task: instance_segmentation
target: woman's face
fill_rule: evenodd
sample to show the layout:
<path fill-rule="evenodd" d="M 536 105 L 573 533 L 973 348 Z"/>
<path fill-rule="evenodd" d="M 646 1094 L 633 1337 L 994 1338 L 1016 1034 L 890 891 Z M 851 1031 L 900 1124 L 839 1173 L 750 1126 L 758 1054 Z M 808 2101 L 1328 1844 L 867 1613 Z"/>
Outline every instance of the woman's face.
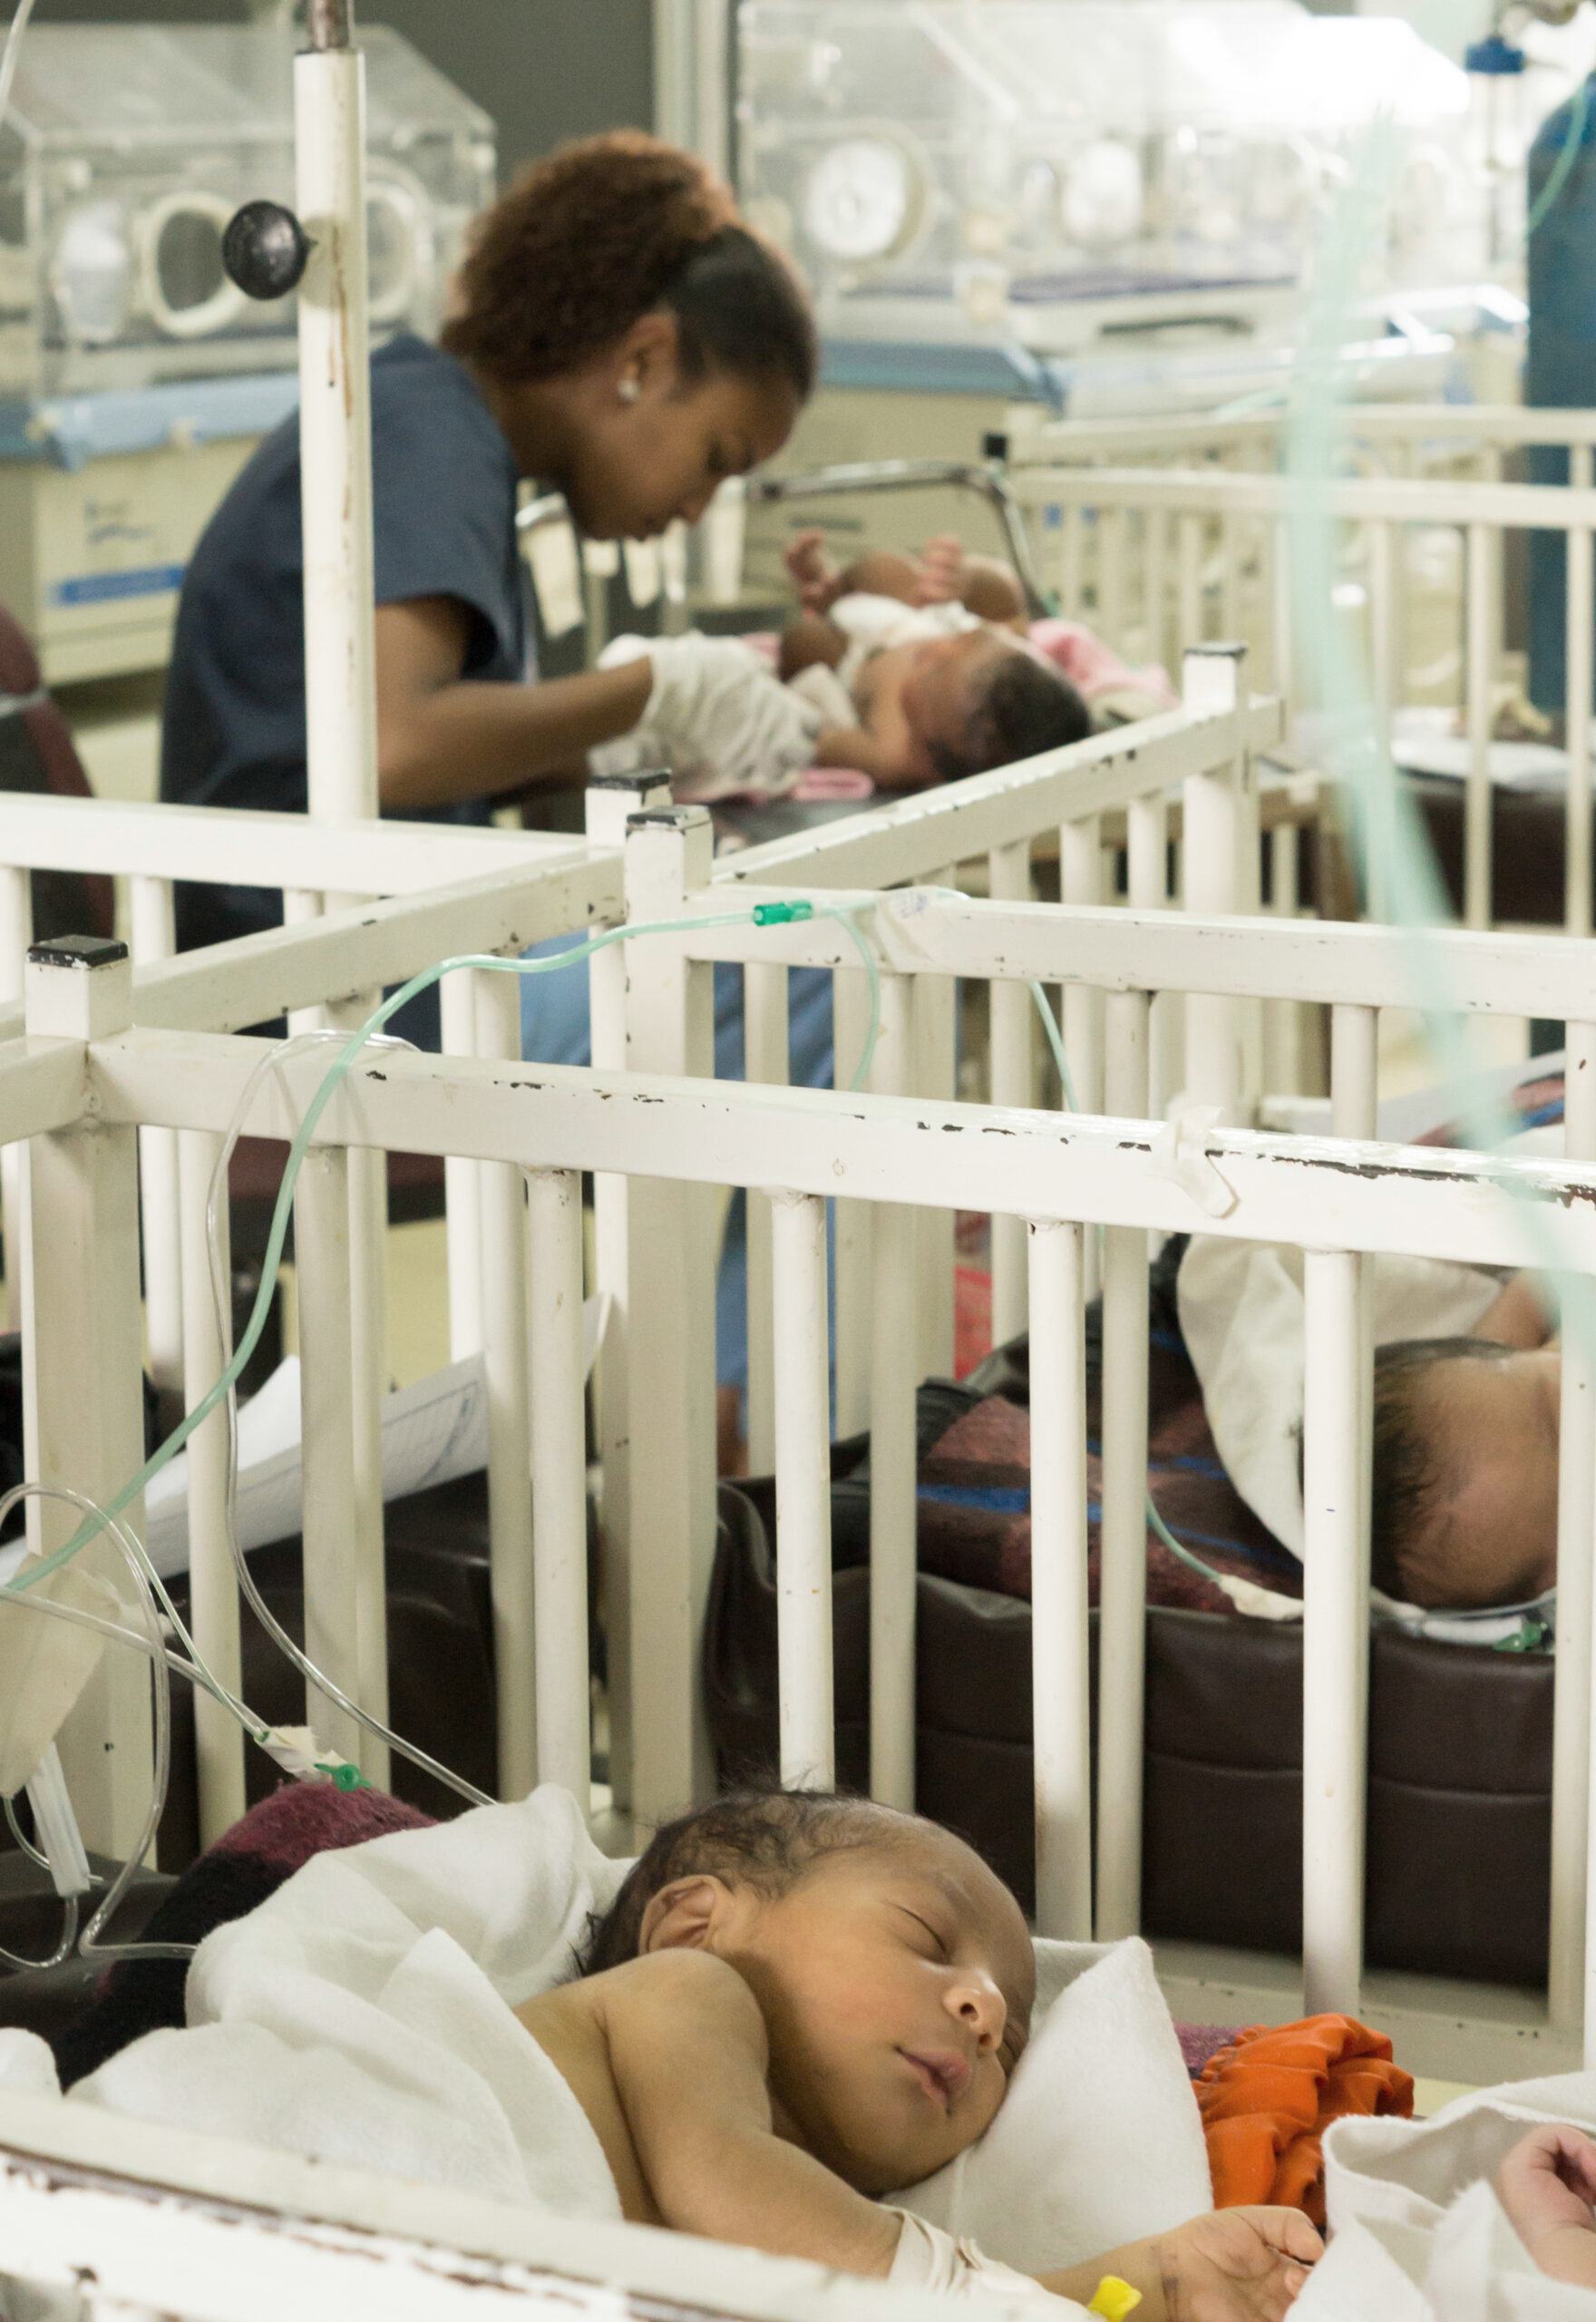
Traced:
<path fill-rule="evenodd" d="M 776 454 L 792 432 L 802 405 L 796 390 L 777 377 L 750 378 L 712 369 L 696 377 L 685 376 L 677 361 L 675 324 L 667 315 L 643 317 L 620 345 L 565 385 L 554 456 L 523 471 L 542 473 L 563 493 L 581 532 L 598 539 L 656 538 L 676 519 L 696 522 L 725 478 L 742 474 Z"/>

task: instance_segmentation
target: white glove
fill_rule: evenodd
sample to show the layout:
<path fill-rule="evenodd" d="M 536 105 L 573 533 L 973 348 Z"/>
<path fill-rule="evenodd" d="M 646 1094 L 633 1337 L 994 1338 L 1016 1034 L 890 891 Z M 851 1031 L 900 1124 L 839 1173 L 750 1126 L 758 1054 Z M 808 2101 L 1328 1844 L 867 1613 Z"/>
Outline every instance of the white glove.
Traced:
<path fill-rule="evenodd" d="M 739 794 L 767 797 L 783 795 L 813 759 L 815 741 L 824 721 L 817 709 L 783 686 L 759 655 L 739 640 L 691 634 L 650 642 L 647 649 L 654 670 L 653 688 L 639 731 L 658 744 L 670 760 L 678 798 L 706 801 Z"/>

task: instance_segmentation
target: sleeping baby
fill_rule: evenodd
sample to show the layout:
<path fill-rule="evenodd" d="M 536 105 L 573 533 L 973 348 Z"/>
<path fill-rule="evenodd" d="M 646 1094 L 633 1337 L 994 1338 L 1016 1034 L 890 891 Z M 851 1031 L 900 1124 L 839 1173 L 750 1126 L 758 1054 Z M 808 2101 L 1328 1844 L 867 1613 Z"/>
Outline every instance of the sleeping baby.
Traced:
<path fill-rule="evenodd" d="M 1088 706 L 1063 669 L 1027 636 L 1017 580 L 991 560 L 964 560 L 957 543 L 932 543 L 924 560 L 889 552 L 866 558 L 844 573 L 834 573 L 811 534 L 788 552 L 804 608 L 782 636 L 774 656 L 743 639 L 691 635 L 668 640 L 616 638 L 599 659 L 607 667 L 648 656 L 656 678 L 643 718 L 631 734 L 590 754 L 596 774 L 625 774 L 652 764 L 668 764 L 679 801 L 788 795 L 810 768 L 847 769 L 881 791 L 910 790 L 995 768 L 1083 738 L 1093 727 Z"/>
<path fill-rule="evenodd" d="M 1561 1366 L 1544 1279 L 1442 1261 L 1380 1255 L 1369 1266 L 1375 1341 L 1370 1578 L 1387 1600 L 1429 1612 L 1474 1612 L 1531 1604 L 1555 1585 Z M 1301 1253 L 1286 1246 L 1194 1236 L 1181 1261 L 1177 1287 L 1182 1333 L 1198 1377 L 1217 1451 L 1237 1490 L 1285 1547 L 1302 1556 L 1303 1296 Z"/>
<path fill-rule="evenodd" d="M 1017 2294 L 1077 2314 L 1111 2276 L 1138 2290 L 1143 2322 L 1271 2322 L 1292 2304 L 1320 2249 L 1313 2227 L 1294 2209 L 1240 2208 L 1213 2213 L 1058 2274 L 1018 2276 L 886 2198 L 929 2177 L 973 2144 L 997 2116 L 1027 2038 L 1036 1979 L 1033 1948 L 1016 1900 L 968 1848 L 934 1824 L 861 1800 L 817 1792 L 734 1792 L 659 1832 L 590 1933 L 580 1977 L 522 2004 L 516 2013 L 578 2099 L 603 2149 L 626 2218 L 926 2288 Z"/>

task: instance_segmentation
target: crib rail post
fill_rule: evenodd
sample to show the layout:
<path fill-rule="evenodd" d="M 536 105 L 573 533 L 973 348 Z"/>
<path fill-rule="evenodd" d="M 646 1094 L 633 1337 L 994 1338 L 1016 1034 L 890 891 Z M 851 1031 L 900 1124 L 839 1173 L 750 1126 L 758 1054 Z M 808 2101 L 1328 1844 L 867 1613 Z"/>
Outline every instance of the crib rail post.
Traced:
<path fill-rule="evenodd" d="M 467 1156 L 447 1156 L 444 1161 L 445 1223 L 451 1361 L 459 1362 L 481 1351 L 482 1342 L 482 1291 L 481 1267 L 481 1164 Z M 467 1057 L 475 1054 L 475 1008 L 469 977 L 461 972 L 443 978 L 439 989 L 442 1052 L 449 1057 Z"/>
<path fill-rule="evenodd" d="M 1592 565 L 1593 532 L 1589 526 L 1570 525 L 1566 543 L 1566 667 L 1565 733 L 1568 761 L 1565 808 L 1565 928 L 1571 935 L 1586 935 L 1591 932 L 1591 807 L 1592 626 L 1596 620 Z M 1590 448 L 1585 446 L 1585 467 L 1590 466 Z"/>
<path fill-rule="evenodd" d="M 921 1206 L 912 1211 L 919 1280 L 917 1378 L 952 1376 L 955 1369 L 956 1283 L 955 1213 Z M 926 1098 L 951 1100 L 956 1095 L 958 981 L 953 978 L 921 972 L 911 981 L 914 1047 L 911 1092 Z M 950 866 L 931 873 L 926 884 L 952 888 L 956 871 Z"/>
<path fill-rule="evenodd" d="M 1582 2015 L 1587 2069 L 1596 2056 L 1596 1956 L 1585 1964 L 1596 1921 L 1588 1904 L 1591 1785 L 1592 1540 L 1596 1524 L 1596 1353 L 1590 1338 L 1590 1280 L 1580 1284 L 1587 1301 L 1584 1325 L 1573 1315 L 1563 1329 L 1559 1444 L 1556 1634 L 1554 1663 L 1549 2006 L 1552 2023 L 1573 2031 Z M 1565 1027 L 1565 1157 L 1572 1162 L 1596 1159 L 1596 1026 L 1571 1021 Z"/>
<path fill-rule="evenodd" d="M 999 1107 L 1028 1107 L 1032 1101 L 1033 1003 L 1024 983 L 997 980 L 990 984 L 990 1101 Z M 1027 1314 L 1027 1244 L 1024 1220 L 995 1214 L 991 1220 L 992 1318 L 994 1345 L 1000 1346 L 1025 1330 Z M 988 857 L 989 890 L 993 901 L 1022 902 L 1031 900 L 1029 842 L 1021 841 L 991 851 Z"/>
<path fill-rule="evenodd" d="M 219 1408 L 191 1436 L 189 1443 L 188 1530 L 191 1624 L 200 1657 L 235 1694 L 242 1683 L 238 1588 L 227 1533 L 228 1419 Z M 185 1410 L 192 1411 L 210 1390 L 231 1355 L 229 1215 L 225 1192 L 218 1211 L 218 1267 L 223 1302 L 219 1317 L 213 1292 L 206 1230 L 206 1199 L 223 1139 L 206 1131 L 178 1131 Z M 231 1713 L 198 1687 L 193 1697 L 201 1845 L 209 1846 L 242 1815 L 246 1807 L 244 1736 Z"/>
<path fill-rule="evenodd" d="M 351 1147 L 347 1154 L 349 1247 L 352 1456 L 354 1484 L 351 1532 L 355 1574 L 357 1699 L 367 1714 L 386 1724 L 389 1713 L 386 1613 L 385 1523 L 382 1468 L 382 1406 L 387 1381 L 387 1155 L 375 1148 Z M 326 1011 L 330 1029 L 353 1031 L 365 1023 L 380 1001 L 380 992 L 373 991 L 331 1003 Z M 388 1745 L 368 1732 L 363 1737 L 361 1762 L 368 1781 L 385 1788 L 390 1775 Z"/>
<path fill-rule="evenodd" d="M 598 1362 L 595 1411 L 600 1475 L 599 1525 L 607 1672 L 609 1784 L 615 1807 L 624 1813 L 632 1802 L 632 1766 L 629 1570 L 626 1545 L 629 1534 L 630 1467 L 628 1365 L 628 1195 L 626 1179 L 599 1172 L 593 1183 L 595 1289 L 609 1306 Z M 626 944 L 616 943 L 592 954 L 588 962 L 591 1059 L 598 1069 L 624 1070 L 628 1062 Z M 672 803 L 668 775 L 652 769 L 632 776 L 598 778 L 585 795 L 585 829 L 590 844 L 623 850 L 630 815 Z"/>
<path fill-rule="evenodd" d="M 1136 1933 L 1140 1921 L 1144 1694 L 1149 1293 L 1147 1233 L 1139 1228 L 1108 1227 L 1104 1237 L 1097 1854 L 1096 1922 L 1099 1941 Z M 1151 1011 L 1146 993 L 1115 993 L 1107 1001 L 1106 1107 L 1111 1117 L 1140 1118 L 1147 1109 Z"/>
<path fill-rule="evenodd" d="M 30 1281 L 42 1293 L 28 1300 L 23 1330 L 29 1473 L 104 1503 L 138 1470 L 145 1457 L 139 1283 L 136 1131 L 86 1122 L 33 1140 L 29 1158 Z M 148 1807 L 152 1767 L 151 1673 L 144 1657 L 112 1644 L 60 1732 L 57 1745 L 84 1841 L 91 1849 L 123 1859 L 138 1842 Z M 70 937 L 33 947 L 24 978 L 27 1036 L 97 1040 L 124 1030 L 132 1020 L 131 965 L 124 944 Z M 109 1581 L 125 1603 L 131 1590 L 121 1552 L 103 1536 L 81 1552 L 83 1569 Z M 64 1544 L 82 1520 L 70 1506 L 42 1503 L 38 1538 L 46 1554 Z M 143 1535 L 142 1498 L 125 1511 L 135 1534 Z"/>
<path fill-rule="evenodd" d="M 1465 795 L 1464 922 L 1473 929 L 1490 926 L 1493 897 L 1493 828 L 1489 754 L 1494 658 L 1493 526 L 1478 521 L 1465 526 L 1466 548 L 1465 619 L 1466 727 L 1470 756 Z"/>
<path fill-rule="evenodd" d="M 1358 1260 L 1352 1253 L 1305 1251 L 1304 1499 L 1303 1939 L 1305 2013 L 1358 2013 L 1361 1976 L 1368 1655 L 1366 1429 L 1368 1366 Z"/>
<path fill-rule="evenodd" d="M 746 1198 L 748 1381 L 746 1427 L 749 1474 L 761 1477 L 774 1471 L 775 1438 L 772 1227 L 770 1199 L 763 1193 L 750 1187 Z M 785 1086 L 790 1077 L 788 990 L 786 971 L 779 965 L 751 961 L 744 965 L 744 1076 L 749 1082 Z"/>
<path fill-rule="evenodd" d="M 147 1127 L 139 1132 L 146 1338 L 151 1378 L 157 1389 L 171 1395 L 183 1386 L 183 1307 L 178 1208 L 178 1133 Z M 133 876 L 130 881 L 131 956 L 140 967 L 172 956 L 176 950 L 172 885 L 169 880 Z"/>
<path fill-rule="evenodd" d="M 915 1212 L 901 1205 L 877 1204 L 871 1216 L 871 1791 L 881 1802 L 911 1810 L 915 1789 L 916 1518 L 916 1352 Z M 874 1094 L 909 1094 L 911 1066 L 911 992 L 907 977 L 881 976 L 881 1020 L 871 1085 Z"/>
<path fill-rule="evenodd" d="M 819 1197 L 777 1190 L 770 1195 L 773 1281 L 777 1522 L 776 1540 L 780 1773 L 783 1786 L 832 1788 L 835 1780 L 832 1603 L 828 1323 L 825 1205 Z"/>
<path fill-rule="evenodd" d="M 839 1439 L 863 1432 L 870 1424 L 872 1255 L 873 1213 L 869 1203 L 839 1197 L 834 1205 L 834 1272 L 836 1290 L 835 1423 Z M 861 969 L 849 968 L 833 971 L 833 1088 L 848 1089 L 864 1051 L 870 1027 L 869 982 Z"/>
<path fill-rule="evenodd" d="M 1068 1940 L 1088 1940 L 1092 1927 L 1087 1491 L 1083 1230 L 1079 1224 L 1034 1220 L 1028 1225 L 1031 1401 L 1033 1734 L 1036 1822 L 1036 1919 L 1040 1935 Z"/>
<path fill-rule="evenodd" d="M 1188 777 L 1183 785 L 1183 896 L 1188 912 L 1216 915 L 1233 913 L 1238 908 L 1240 829 L 1238 767 Z M 1186 1011 L 1187 1093 L 1192 1101 L 1219 1106 L 1223 1120 L 1234 1122 L 1241 1092 L 1238 1002 L 1233 999 L 1192 992 L 1188 996 Z M 1245 648 L 1221 644 L 1187 652 L 1182 665 L 1182 702 L 1192 711 L 1235 709 L 1244 703 Z"/>
<path fill-rule="evenodd" d="M 0 1215 L 3 1219 L 6 1326 L 12 1332 L 24 1331 L 28 1235 L 25 1220 L 27 1152 L 24 1145 L 9 1143 L 0 1149 Z M 12 1006 L 23 1001 L 26 954 L 32 941 L 32 890 L 27 870 L 0 865 L 0 1005 Z M 30 1507 L 29 1522 L 31 1538 L 37 1512 Z"/>
<path fill-rule="evenodd" d="M 630 1443 L 629 1573 L 634 1812 L 646 1824 L 667 1819 L 712 1790 L 714 1771 L 700 1674 L 700 1654 L 715 1542 L 714 1254 L 709 1190 L 667 1180 L 637 1178 L 627 1185 L 628 1372 L 630 1387 Z M 660 939 L 627 942 L 628 1067 L 630 1070 L 709 1077 L 713 1068 L 713 971 Z M 686 895 L 710 883 L 713 829 L 703 806 L 645 810 L 628 819 L 625 890 L 629 920 L 654 922 L 682 912 Z"/>
<path fill-rule="evenodd" d="M 314 1145 L 305 1156 L 295 1195 L 295 1239 L 301 1378 L 305 1649 L 309 1660 L 351 1700 L 359 1697 L 358 1556 L 350 1519 L 355 1496 L 353 1349 L 351 1305 L 347 1152 L 342 1147 Z M 307 1680 L 306 1718 L 323 1745 L 358 1763 L 362 1759 L 364 1734 L 356 1721 Z"/>
<path fill-rule="evenodd" d="M 530 1436 L 534 1584 L 536 1779 L 568 1789 L 586 1817 L 591 1800 L 581 1176 L 568 1170 L 532 1170 L 526 1173 L 531 1261 L 530 1330 Z"/>
<path fill-rule="evenodd" d="M 488 1497 L 498 1722 L 498 1789 L 502 1799 L 520 1799 L 539 1781 L 532 1514 L 530 1486 L 527 1197 L 521 1171 L 511 1162 L 483 1162 L 479 1177 L 483 1349 L 488 1418 Z M 521 1044 L 518 978 L 475 969 L 463 971 L 474 990 L 476 1053 L 519 1060 Z"/>

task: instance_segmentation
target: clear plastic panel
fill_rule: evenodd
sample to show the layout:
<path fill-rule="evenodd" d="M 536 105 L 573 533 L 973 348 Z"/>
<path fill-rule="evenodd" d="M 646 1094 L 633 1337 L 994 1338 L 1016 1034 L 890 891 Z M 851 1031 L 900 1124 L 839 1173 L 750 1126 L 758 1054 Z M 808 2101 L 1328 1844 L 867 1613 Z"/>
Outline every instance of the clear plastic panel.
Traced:
<path fill-rule="evenodd" d="M 1478 278 L 1477 198 L 1463 158 L 1467 77 L 1400 20 L 1310 16 L 1292 0 L 744 0 L 740 14 L 741 190 L 753 220 L 789 249 L 814 287 L 827 328 L 871 335 L 867 316 L 940 307 L 949 326 L 1038 341 L 1027 318 L 1072 302 L 1296 285 L 1308 267 L 1315 225 L 1358 138 L 1382 110 L 1393 120 L 1398 174 L 1416 172 L 1423 198 L 1407 200 L 1389 250 L 1372 254 L 1371 288 Z"/>
<path fill-rule="evenodd" d="M 220 267 L 220 236 L 232 211 L 252 197 L 294 200 L 292 34 L 276 26 L 36 25 L 28 31 L 0 144 L 0 393 L 14 395 L 132 388 L 175 378 L 292 367 L 296 358 L 295 300 L 252 305 L 229 283 Z M 493 122 L 392 30 L 362 27 L 367 77 L 373 324 L 379 336 L 402 328 L 434 333 L 472 218 L 494 194 Z"/>

